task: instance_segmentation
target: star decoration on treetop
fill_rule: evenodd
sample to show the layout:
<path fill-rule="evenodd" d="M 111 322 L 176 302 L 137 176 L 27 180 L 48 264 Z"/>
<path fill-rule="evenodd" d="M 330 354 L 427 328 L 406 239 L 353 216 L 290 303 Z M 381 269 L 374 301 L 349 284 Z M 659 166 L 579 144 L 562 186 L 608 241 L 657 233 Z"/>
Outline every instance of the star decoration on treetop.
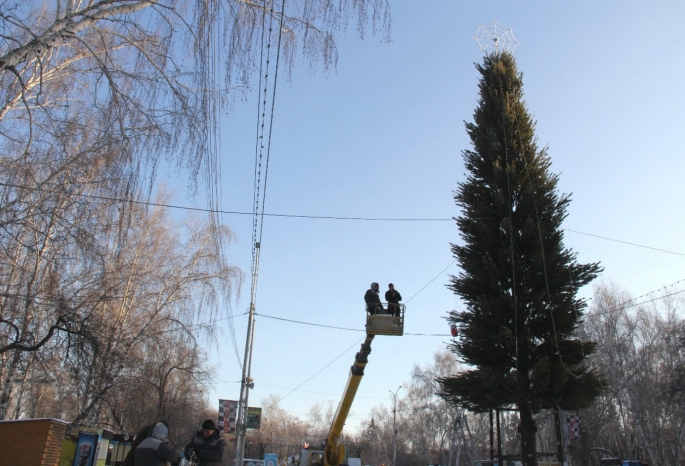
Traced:
<path fill-rule="evenodd" d="M 512 28 L 505 28 L 496 22 L 486 24 L 480 24 L 477 32 L 473 37 L 478 42 L 480 50 L 486 52 L 493 52 L 506 51 L 513 54 L 516 47 L 519 43 L 514 36 Z"/>

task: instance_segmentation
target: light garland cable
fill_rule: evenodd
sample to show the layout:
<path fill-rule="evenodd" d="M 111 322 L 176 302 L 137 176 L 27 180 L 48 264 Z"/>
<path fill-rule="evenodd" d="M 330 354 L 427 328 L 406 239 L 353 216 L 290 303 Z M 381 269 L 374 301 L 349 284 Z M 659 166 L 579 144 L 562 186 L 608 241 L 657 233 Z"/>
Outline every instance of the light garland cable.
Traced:
<path fill-rule="evenodd" d="M 537 188 L 533 192 L 533 202 L 536 219 L 536 225 L 540 246 L 545 284 L 547 295 L 547 301 L 554 339 L 554 341 L 561 365 L 568 374 L 574 375 L 566 365 L 563 359 L 562 353 L 559 346 L 558 336 L 556 326 L 553 309 L 551 293 L 549 283 L 544 244 L 540 223 L 540 218 L 537 197 Z M 531 180 L 531 174 L 527 156 L 525 152 L 524 145 L 517 125 L 515 124 L 514 131 L 518 140 L 526 174 L 529 184 Z M 514 112 L 515 123 L 518 119 L 518 113 Z M 535 153 L 531 155 L 535 158 Z"/>

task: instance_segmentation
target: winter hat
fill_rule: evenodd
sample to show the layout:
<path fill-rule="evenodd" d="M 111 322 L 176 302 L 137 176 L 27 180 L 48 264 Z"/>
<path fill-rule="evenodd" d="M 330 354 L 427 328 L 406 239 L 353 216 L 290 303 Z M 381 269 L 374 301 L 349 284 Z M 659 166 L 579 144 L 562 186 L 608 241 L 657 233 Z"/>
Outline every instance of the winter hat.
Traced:
<path fill-rule="evenodd" d="M 157 422 L 153 427 L 150 436 L 158 439 L 163 441 L 167 439 L 168 433 L 168 429 L 166 425 L 162 422 Z"/>
<path fill-rule="evenodd" d="M 208 419 L 203 422 L 202 427 L 203 430 L 215 430 L 216 428 L 216 426 L 213 420 L 212 419 Z"/>

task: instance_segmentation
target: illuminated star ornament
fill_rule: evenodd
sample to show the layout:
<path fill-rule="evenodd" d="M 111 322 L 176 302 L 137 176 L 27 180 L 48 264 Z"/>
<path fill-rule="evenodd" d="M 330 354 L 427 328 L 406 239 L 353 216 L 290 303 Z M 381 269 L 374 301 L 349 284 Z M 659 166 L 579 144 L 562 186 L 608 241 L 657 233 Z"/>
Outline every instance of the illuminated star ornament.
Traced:
<path fill-rule="evenodd" d="M 487 53 L 505 51 L 513 54 L 516 47 L 519 43 L 514 36 L 512 28 L 506 28 L 496 22 L 486 24 L 480 24 L 477 32 L 473 37 L 478 43 L 480 50 Z"/>

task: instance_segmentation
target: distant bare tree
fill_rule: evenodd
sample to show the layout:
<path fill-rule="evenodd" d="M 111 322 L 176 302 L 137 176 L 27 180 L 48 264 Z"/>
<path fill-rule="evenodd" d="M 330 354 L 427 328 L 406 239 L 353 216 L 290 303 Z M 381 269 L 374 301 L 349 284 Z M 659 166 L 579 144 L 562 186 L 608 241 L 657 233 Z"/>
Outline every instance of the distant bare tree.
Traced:
<path fill-rule="evenodd" d="M 590 361 L 607 379 L 609 386 L 607 392 L 596 401 L 592 407 L 581 412 L 581 448 L 574 451 L 577 457 L 589 457 L 588 449 L 597 446 L 607 448 L 624 458 L 648 458 L 651 464 L 680 466 L 683 462 L 685 434 L 685 395 L 672 389 L 678 384 L 679 370 L 685 363 L 685 352 L 680 340 L 684 321 L 682 315 L 685 301 L 677 295 L 654 300 L 650 303 L 639 304 L 615 285 L 606 284 L 596 289 L 591 313 L 587 317 L 582 330 L 599 342 L 599 349 Z"/>
<path fill-rule="evenodd" d="M 45 373 L 54 383 L 60 416 L 76 424 L 85 422 L 129 429 L 137 429 L 140 417 L 125 417 L 123 407 L 132 381 L 143 379 L 147 394 L 152 386 L 156 395 L 154 418 L 172 416 L 179 405 L 180 390 L 204 393 L 203 385 L 207 382 L 207 369 L 198 350 L 203 335 L 212 337 L 220 306 L 229 306 L 233 290 L 242 278 L 239 269 L 226 265 L 222 250 L 216 249 L 215 230 L 208 223 L 190 219 L 185 227 L 174 222 L 161 207 L 151 210 L 136 204 L 119 205 L 106 202 L 89 217 L 89 249 L 70 248 L 69 264 L 63 268 L 48 268 L 49 277 L 44 309 L 34 293 L 30 308 L 43 309 L 45 321 L 62 320 L 66 329 L 60 328 L 47 344 L 31 352 L 20 348 L 8 349 L 2 375 L 6 408 L 19 364 L 26 360 L 26 354 L 40 354 L 37 361 L 52 361 L 52 367 Z M 12 315 L 26 328 L 26 338 L 40 329 L 31 313 L 10 313 L 0 308 L 7 323 Z M 107 395 L 114 390 L 125 397 L 119 401 Z M 0 334 L 6 341 L 13 333 Z M 28 286 L 20 280 L 16 286 Z M 227 229 L 222 235 L 231 238 Z M 149 404 L 150 395 L 143 395 Z"/>
<path fill-rule="evenodd" d="M 327 438 L 330 427 L 334 417 L 336 408 L 331 400 L 326 403 L 318 402 L 310 407 L 307 418 L 310 429 L 307 440 L 313 445 L 319 445 Z"/>
<path fill-rule="evenodd" d="M 270 452 L 278 454 L 279 458 L 283 458 L 300 454 L 302 441 L 310 438 L 309 432 L 311 428 L 310 424 L 305 420 L 300 418 L 296 415 L 287 412 L 280 407 L 278 397 L 272 394 L 261 400 L 262 412 L 262 419 L 261 430 L 269 444 Z"/>
<path fill-rule="evenodd" d="M 65 363 L 73 375 L 73 381 L 78 388 L 81 410 L 73 423 L 77 423 L 89 416 L 111 388 L 121 381 L 124 369 L 130 368 L 129 354 L 137 350 L 145 362 L 158 366 L 158 373 L 148 381 L 157 388 L 159 414 L 165 414 L 166 378 L 175 374 L 173 370 L 183 370 L 189 375 L 200 376 L 193 364 L 197 359 L 193 349 L 202 330 L 211 332 L 221 303 L 228 305 L 233 287 L 241 275 L 237 268 L 224 266 L 222 252 L 215 249 L 212 229 L 192 220 L 183 228 L 173 222 L 164 209 L 156 208 L 148 214 L 143 207 L 137 206 L 124 235 L 114 231 L 105 231 L 97 243 L 106 245 L 99 260 L 92 263 L 90 281 L 96 290 L 104 290 L 106 294 L 98 299 L 99 304 L 82 320 L 83 328 L 89 332 L 87 339 L 70 346 Z M 166 342 L 177 340 L 180 335 L 191 349 L 190 360 L 184 361 L 164 356 L 168 349 Z M 208 325 L 201 325 L 200 319 L 208 319 Z M 172 372 L 165 376 L 164 370 Z"/>
<path fill-rule="evenodd" d="M 470 421 L 465 411 L 450 404 L 439 395 L 440 388 L 437 379 L 454 373 L 459 369 L 454 354 L 448 351 L 435 352 L 432 363 L 422 366 L 417 365 L 413 368 L 411 381 L 403 386 L 398 395 L 397 406 L 397 465 L 407 466 L 433 464 L 447 464 L 457 466 L 463 458 L 478 459 L 474 451 L 474 441 L 471 434 Z M 365 421 L 356 436 L 356 443 L 363 448 L 362 455 L 363 460 L 369 463 L 390 463 L 393 456 L 392 446 L 393 436 L 393 416 L 392 409 L 382 405 L 373 408 L 369 418 Z"/>
<path fill-rule="evenodd" d="M 18 159 L 0 158 L 0 383 L 0 418 L 4 417 L 11 390 L 10 382 L 21 366 L 28 361 L 29 353 L 38 351 L 49 345 L 57 332 L 77 335 L 80 331 L 78 313 L 84 311 L 97 300 L 91 296 L 87 303 L 77 297 L 87 295 L 88 281 L 82 274 L 88 269 L 88 258 L 92 254 L 97 222 L 101 211 L 111 205 L 111 186 L 119 182 L 121 172 L 113 151 L 101 146 L 94 147 L 91 133 L 81 134 L 79 138 L 70 139 L 72 128 L 66 128 L 59 146 L 42 146 L 29 155 Z M 100 202 L 90 202 L 89 195 L 100 195 Z"/>

